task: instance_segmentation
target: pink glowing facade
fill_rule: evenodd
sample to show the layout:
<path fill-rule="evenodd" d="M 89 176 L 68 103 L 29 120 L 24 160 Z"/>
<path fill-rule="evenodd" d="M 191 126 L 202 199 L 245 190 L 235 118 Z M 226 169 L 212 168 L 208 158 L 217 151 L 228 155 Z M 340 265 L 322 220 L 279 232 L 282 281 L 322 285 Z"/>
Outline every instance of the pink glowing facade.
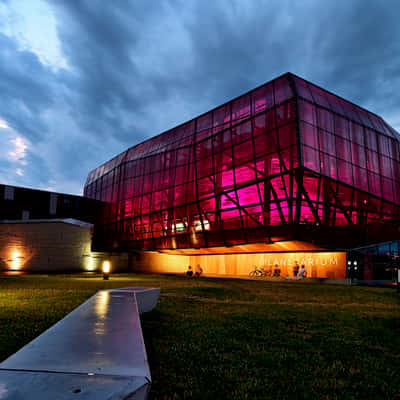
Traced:
<path fill-rule="evenodd" d="M 292 74 L 286 74 L 194 119 L 131 148 L 89 173 L 85 187 L 84 196 L 107 202 L 101 219 L 95 228 L 93 247 L 100 250 L 149 250 L 199 248 L 273 242 L 294 239 L 334 248 L 348 248 L 399 238 L 400 214 L 400 136 L 381 118 Z"/>

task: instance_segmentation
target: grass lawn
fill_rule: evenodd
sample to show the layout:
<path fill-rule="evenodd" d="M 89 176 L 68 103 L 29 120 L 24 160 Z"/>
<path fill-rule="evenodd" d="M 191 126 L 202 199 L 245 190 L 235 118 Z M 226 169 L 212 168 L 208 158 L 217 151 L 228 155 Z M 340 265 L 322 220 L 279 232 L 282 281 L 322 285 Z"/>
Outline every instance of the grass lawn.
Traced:
<path fill-rule="evenodd" d="M 0 275 L 0 360 L 4 359 L 53 324 L 99 289 L 128 286 L 161 286 L 161 298 L 156 309 L 141 318 L 153 378 L 152 399 L 178 399 L 182 398 L 205 399 L 400 399 L 400 298 L 393 289 L 341 286 L 301 282 L 278 282 L 216 278 L 188 279 L 181 277 L 150 275 L 127 275 L 111 276 L 110 281 L 103 281 L 100 276 L 10 276 Z"/>

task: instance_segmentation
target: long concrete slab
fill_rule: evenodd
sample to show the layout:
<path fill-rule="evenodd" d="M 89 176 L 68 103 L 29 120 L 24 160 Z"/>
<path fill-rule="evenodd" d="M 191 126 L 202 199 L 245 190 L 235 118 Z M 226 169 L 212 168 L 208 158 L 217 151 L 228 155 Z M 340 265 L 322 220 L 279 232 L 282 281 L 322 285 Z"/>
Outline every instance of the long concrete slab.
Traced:
<path fill-rule="evenodd" d="M 156 305 L 160 293 L 159 289 L 134 287 L 100 291 L 38 337 L 0 364 L 0 400 L 21 398 L 60 399 L 80 398 L 85 399 L 124 399 L 145 398 L 151 383 L 151 377 L 140 322 L 139 313 L 149 311 Z"/>

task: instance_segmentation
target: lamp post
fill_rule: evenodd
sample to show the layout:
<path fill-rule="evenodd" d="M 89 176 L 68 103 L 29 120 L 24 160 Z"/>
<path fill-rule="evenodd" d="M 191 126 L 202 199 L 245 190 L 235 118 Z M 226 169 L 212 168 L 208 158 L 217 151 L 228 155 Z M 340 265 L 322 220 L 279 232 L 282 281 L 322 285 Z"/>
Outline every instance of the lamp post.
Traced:
<path fill-rule="evenodd" d="M 357 277 L 356 278 L 358 281 L 358 265 L 357 261 L 353 261 L 353 265 L 354 273 Z"/>
<path fill-rule="evenodd" d="M 103 280 L 109 280 L 109 275 L 111 267 L 111 265 L 110 261 L 107 260 L 103 262 L 102 266 L 103 276 Z"/>
<path fill-rule="evenodd" d="M 397 270 L 397 280 L 396 278 L 397 293 L 400 294 L 400 256 L 396 254 L 392 256 L 393 264 L 394 269 Z"/>
<path fill-rule="evenodd" d="M 400 268 L 398 268 L 397 271 L 397 293 L 400 294 Z"/>
<path fill-rule="evenodd" d="M 348 260 L 347 263 L 348 274 L 350 282 L 351 283 L 352 283 L 354 276 L 358 271 L 358 263 L 356 260 L 352 261 Z"/>
<path fill-rule="evenodd" d="M 349 281 L 350 285 L 352 282 L 352 277 L 351 262 L 349 259 L 347 262 L 347 274 Z"/>

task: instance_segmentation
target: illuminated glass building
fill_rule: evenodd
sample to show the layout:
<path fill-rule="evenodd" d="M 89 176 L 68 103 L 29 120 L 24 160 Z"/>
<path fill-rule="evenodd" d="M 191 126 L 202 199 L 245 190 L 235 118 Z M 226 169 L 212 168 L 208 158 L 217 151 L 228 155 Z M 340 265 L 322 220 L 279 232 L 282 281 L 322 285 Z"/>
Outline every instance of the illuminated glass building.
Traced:
<path fill-rule="evenodd" d="M 264 254 L 263 262 L 276 265 L 275 261 L 265 261 L 269 253 L 290 254 L 290 262 L 297 258 L 296 251 L 305 254 L 342 252 L 351 249 L 399 239 L 400 215 L 400 135 L 381 118 L 292 74 L 288 73 L 194 119 L 131 148 L 89 173 L 84 192 L 85 196 L 107 202 L 101 219 L 95 227 L 93 246 L 95 250 L 108 251 L 152 250 L 164 253 L 197 256 L 209 254 Z M 336 269 L 313 272 L 313 276 L 346 277 L 345 257 Z M 223 269 L 227 273 L 245 272 L 243 267 L 233 270 Z"/>

